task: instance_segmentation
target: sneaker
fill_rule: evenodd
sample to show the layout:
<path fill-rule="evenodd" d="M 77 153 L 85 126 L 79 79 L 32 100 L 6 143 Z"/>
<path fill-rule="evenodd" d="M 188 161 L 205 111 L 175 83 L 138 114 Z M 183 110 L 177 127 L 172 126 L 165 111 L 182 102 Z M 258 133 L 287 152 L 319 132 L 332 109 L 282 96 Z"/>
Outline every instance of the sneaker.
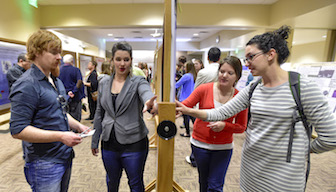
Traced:
<path fill-rule="evenodd" d="M 180 136 L 185 137 L 190 137 L 190 135 L 186 133 L 181 133 Z"/>
<path fill-rule="evenodd" d="M 186 156 L 186 158 L 185 158 L 187 163 L 191 164 L 191 161 L 190 156 Z"/>

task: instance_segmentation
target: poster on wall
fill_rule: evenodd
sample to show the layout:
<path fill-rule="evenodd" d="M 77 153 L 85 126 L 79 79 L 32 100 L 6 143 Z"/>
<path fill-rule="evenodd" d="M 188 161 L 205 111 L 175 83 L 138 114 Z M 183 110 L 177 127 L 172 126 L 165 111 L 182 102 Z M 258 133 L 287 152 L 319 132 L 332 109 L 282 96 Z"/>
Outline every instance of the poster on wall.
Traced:
<path fill-rule="evenodd" d="M 3 106 L 10 103 L 9 97 L 8 99 L 9 94 L 9 90 L 8 83 L 6 76 L 7 71 L 12 67 L 14 63 L 17 63 L 17 59 L 18 55 L 22 53 L 26 53 L 26 46 L 17 44 L 4 42 L 0 42 L 0 65 L 1 63 L 0 72 L 0 109 L 6 108 L 8 108 Z"/>
<path fill-rule="evenodd" d="M 240 91 L 244 88 L 246 87 L 248 80 L 248 78 L 250 74 L 250 69 L 249 71 L 248 67 L 244 66 L 242 66 L 242 73 L 241 77 L 237 83 L 235 87 L 236 89 Z"/>
<path fill-rule="evenodd" d="M 313 80 L 317 83 L 321 90 L 324 96 L 326 96 L 330 106 L 334 113 L 336 113 L 336 63 L 330 62 L 326 63 L 322 63 L 302 64 L 298 65 L 297 70 L 301 75 Z"/>

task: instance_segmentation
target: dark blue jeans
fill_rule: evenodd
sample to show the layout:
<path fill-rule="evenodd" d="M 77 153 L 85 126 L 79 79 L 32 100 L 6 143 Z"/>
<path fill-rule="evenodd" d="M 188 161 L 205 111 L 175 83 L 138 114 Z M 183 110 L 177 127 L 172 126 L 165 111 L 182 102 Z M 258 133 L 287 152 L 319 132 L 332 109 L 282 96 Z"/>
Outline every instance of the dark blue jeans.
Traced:
<path fill-rule="evenodd" d="M 125 169 L 128 178 L 128 182 L 131 192 L 144 192 L 143 174 L 146 160 L 148 154 L 148 150 L 143 151 L 139 152 L 117 152 L 106 150 L 102 150 L 102 157 L 105 169 L 107 172 L 106 178 L 108 190 L 110 192 L 118 192 L 120 180 L 122 173 L 123 169 Z"/>
<path fill-rule="evenodd" d="M 204 149 L 191 145 L 197 165 L 199 176 L 200 192 L 222 192 L 226 174 L 228 166 L 230 162 L 232 154 L 232 149 L 228 150 L 210 150 Z"/>
<path fill-rule="evenodd" d="M 67 192 L 69 184 L 71 173 L 72 163 L 72 159 L 68 162 L 64 163 L 57 163 L 41 160 L 37 160 L 35 161 L 26 163 L 24 169 L 25 176 L 27 181 L 31 187 L 33 192 Z"/>

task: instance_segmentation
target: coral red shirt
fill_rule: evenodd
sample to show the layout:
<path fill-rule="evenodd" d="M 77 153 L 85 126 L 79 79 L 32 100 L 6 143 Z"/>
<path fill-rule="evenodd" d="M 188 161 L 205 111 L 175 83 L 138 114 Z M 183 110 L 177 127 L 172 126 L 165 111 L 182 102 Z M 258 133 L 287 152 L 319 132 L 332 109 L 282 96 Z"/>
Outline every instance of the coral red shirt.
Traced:
<path fill-rule="evenodd" d="M 203 121 L 197 118 L 194 124 L 193 129 L 192 137 L 197 140 L 205 143 L 214 144 L 228 144 L 233 142 L 233 133 L 242 133 L 245 131 L 247 124 L 247 109 L 246 109 L 224 121 L 226 124 L 223 130 L 219 132 L 214 132 L 207 126 L 210 122 Z M 187 99 L 182 102 L 185 105 L 189 107 L 194 107 L 199 102 L 199 109 L 209 109 L 214 108 L 214 97 L 213 90 L 214 82 L 203 84 L 197 87 Z M 235 89 L 234 97 L 238 93 L 238 89 Z"/>

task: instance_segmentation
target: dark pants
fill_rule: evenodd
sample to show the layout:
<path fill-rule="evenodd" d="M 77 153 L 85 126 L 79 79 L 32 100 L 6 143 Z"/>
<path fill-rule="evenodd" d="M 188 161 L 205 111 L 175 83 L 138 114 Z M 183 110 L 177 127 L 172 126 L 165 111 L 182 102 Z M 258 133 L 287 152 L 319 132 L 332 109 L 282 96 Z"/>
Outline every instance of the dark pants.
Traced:
<path fill-rule="evenodd" d="M 97 101 L 94 101 L 92 98 L 91 94 L 89 92 L 88 94 L 88 102 L 89 106 L 90 114 L 89 118 L 92 119 L 93 119 L 95 114 L 97 103 Z"/>
<path fill-rule="evenodd" d="M 82 102 L 80 101 L 73 101 L 71 100 L 68 104 L 68 113 L 75 119 L 80 122 L 81 120 L 82 104 Z"/>
<path fill-rule="evenodd" d="M 190 129 L 189 122 L 191 119 L 193 124 L 195 120 L 195 118 L 194 117 L 187 115 L 182 115 L 183 117 L 184 125 L 186 129 L 186 134 L 190 135 Z"/>
<path fill-rule="evenodd" d="M 226 173 L 231 159 L 232 153 L 232 149 L 226 150 L 209 150 L 201 148 L 191 145 L 195 158 L 199 175 L 200 192 L 222 192 L 224 184 Z"/>
<path fill-rule="evenodd" d="M 143 151 L 139 152 L 117 152 L 106 150 L 102 150 L 102 157 L 105 169 L 107 172 L 106 178 L 108 190 L 110 192 L 118 192 L 120 180 L 122 173 L 123 169 L 125 169 L 128 180 L 129 187 L 131 192 L 144 192 L 144 187 L 143 176 L 146 158 L 147 160 L 148 150 Z"/>

